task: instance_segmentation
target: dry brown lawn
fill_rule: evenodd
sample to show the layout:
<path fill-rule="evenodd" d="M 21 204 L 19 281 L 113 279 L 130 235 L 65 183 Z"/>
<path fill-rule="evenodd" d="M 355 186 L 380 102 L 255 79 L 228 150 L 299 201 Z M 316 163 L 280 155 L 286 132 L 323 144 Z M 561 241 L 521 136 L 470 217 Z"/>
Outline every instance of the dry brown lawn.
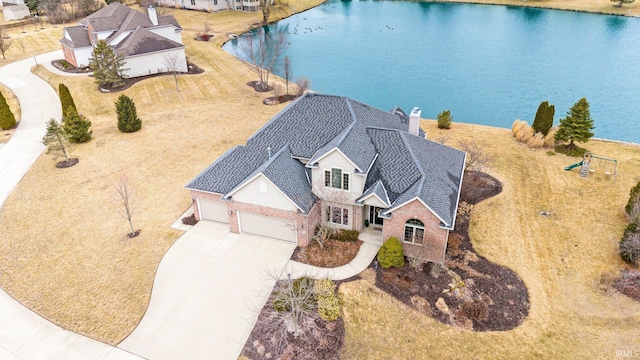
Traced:
<path fill-rule="evenodd" d="M 640 147 L 601 141 L 590 141 L 585 146 L 597 155 L 619 159 L 618 181 L 606 180 L 602 167 L 589 178 L 580 178 L 577 169 L 567 172 L 562 168 L 579 160 L 561 155 L 548 156 L 545 150 L 530 150 L 512 138 L 509 130 L 454 123 L 449 131 L 437 129 L 434 122 L 424 122 L 423 126 L 431 138 L 438 139 L 447 134 L 447 144 L 454 145 L 461 139 L 471 139 L 483 143 L 495 161 L 488 171 L 505 186 L 501 194 L 477 205 L 472 215 L 470 234 L 474 246 L 480 254 L 495 262 L 513 269 L 524 281 L 529 291 L 531 308 L 529 316 L 519 328 L 507 332 L 476 333 L 452 328 L 407 307 L 363 281 L 343 284 L 341 290 L 345 296 L 346 335 L 343 359 L 421 358 L 500 358 L 504 359 L 527 358 L 565 359 L 574 358 L 615 358 L 617 349 L 640 351 L 640 304 L 618 293 L 605 293 L 598 288 L 600 274 L 610 271 L 616 272 L 625 266 L 617 254 L 617 243 L 626 224 L 623 208 L 627 201 L 629 189 L 640 179 Z M 550 211 L 551 215 L 548 219 L 539 215 L 540 210 Z"/>
<path fill-rule="evenodd" d="M 0 83 L 0 92 L 4 97 L 11 110 L 14 115 L 17 122 L 19 122 L 21 114 L 20 105 L 17 98 L 13 92 L 8 88 Z M 4 130 L 0 130 L 0 143 L 7 143 L 15 131 L 16 127 L 12 129 Z"/>
<path fill-rule="evenodd" d="M 68 86 L 79 110 L 93 122 L 94 138 L 88 143 L 77 146 L 72 155 L 80 159 L 79 165 L 66 169 L 56 169 L 50 156 L 42 154 L 0 210 L 0 284 L 3 289 L 27 306 L 60 326 L 111 344 L 116 344 L 129 334 L 141 319 L 147 306 L 156 269 L 163 255 L 181 233 L 168 227 L 190 204 L 189 192 L 183 186 L 231 146 L 245 142 L 249 136 L 285 105 L 264 107 L 261 102 L 265 94 L 257 94 L 245 83 L 256 79 L 245 66 L 214 43 L 193 41 L 197 28 L 191 29 L 189 23 L 199 24 L 203 17 L 208 19 L 214 29 L 240 29 L 254 22 L 255 14 L 220 13 L 208 14 L 198 12 L 172 11 L 185 26 L 183 35 L 189 58 L 206 72 L 202 74 L 179 76 L 181 91 L 176 92 L 172 77 L 157 77 L 136 84 L 124 93 L 133 98 L 143 122 L 142 131 L 124 135 L 117 130 L 114 102 L 120 94 L 100 94 L 89 77 L 62 78 L 40 67 L 34 71 L 56 87 L 61 80 Z M 133 239 L 125 238 L 128 223 L 116 214 L 115 179 L 125 173 L 136 190 L 134 225 L 142 230 L 141 235 Z M 299 0 L 296 5 L 309 7 L 315 4 L 314 0 Z"/>

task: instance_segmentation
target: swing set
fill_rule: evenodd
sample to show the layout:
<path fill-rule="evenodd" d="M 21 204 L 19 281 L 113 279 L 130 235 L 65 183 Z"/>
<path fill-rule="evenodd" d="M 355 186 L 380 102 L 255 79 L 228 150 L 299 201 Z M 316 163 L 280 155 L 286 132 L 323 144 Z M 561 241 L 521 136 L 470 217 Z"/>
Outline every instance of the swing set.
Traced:
<path fill-rule="evenodd" d="M 604 171 L 605 179 L 609 179 L 613 175 L 614 182 L 616 180 L 617 172 L 617 160 L 598 156 L 594 155 L 588 151 L 584 153 L 583 160 L 578 163 L 565 167 L 565 170 L 570 170 L 576 167 L 580 167 L 580 177 L 586 177 L 593 174 L 597 171 Z"/>

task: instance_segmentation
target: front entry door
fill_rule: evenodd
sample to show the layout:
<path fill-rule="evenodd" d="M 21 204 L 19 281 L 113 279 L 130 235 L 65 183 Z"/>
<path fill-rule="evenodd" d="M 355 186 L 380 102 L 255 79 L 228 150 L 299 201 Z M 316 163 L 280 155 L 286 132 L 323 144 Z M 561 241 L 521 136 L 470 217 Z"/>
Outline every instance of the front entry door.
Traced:
<path fill-rule="evenodd" d="M 372 206 L 369 206 L 369 223 L 373 225 L 377 225 L 382 226 L 383 224 L 383 219 L 378 216 L 379 212 L 383 210 L 383 208 L 376 207 Z"/>

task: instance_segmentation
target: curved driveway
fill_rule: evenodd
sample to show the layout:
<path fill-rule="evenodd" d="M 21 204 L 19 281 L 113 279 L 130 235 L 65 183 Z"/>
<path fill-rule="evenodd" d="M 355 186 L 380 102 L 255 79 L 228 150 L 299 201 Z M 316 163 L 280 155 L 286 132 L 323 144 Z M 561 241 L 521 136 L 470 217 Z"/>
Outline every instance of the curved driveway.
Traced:
<path fill-rule="evenodd" d="M 0 208 L 27 171 L 44 150 L 44 146 L 40 142 L 45 132 L 47 122 L 50 118 L 61 119 L 61 108 L 57 93 L 44 81 L 30 72 L 30 68 L 35 65 L 34 57 L 0 67 L 0 82 L 15 93 L 20 103 L 22 114 L 20 124 L 9 142 L 0 148 Z M 41 317 L 19 303 L 0 289 L 0 359 L 46 360 L 57 359 L 140 359 L 140 357 L 119 349 L 63 329 Z M 38 63 L 49 63 L 53 60 L 62 58 L 62 51 L 57 51 L 37 56 Z"/>

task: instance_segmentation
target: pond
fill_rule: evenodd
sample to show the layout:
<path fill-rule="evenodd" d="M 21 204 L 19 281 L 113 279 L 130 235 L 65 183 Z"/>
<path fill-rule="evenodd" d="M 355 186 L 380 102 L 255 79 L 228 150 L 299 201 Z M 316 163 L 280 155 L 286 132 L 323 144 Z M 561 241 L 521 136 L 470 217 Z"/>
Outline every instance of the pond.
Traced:
<path fill-rule="evenodd" d="M 269 27 L 269 32 L 285 32 L 289 45 L 286 54 L 291 58 L 294 78 L 302 76 L 311 79 L 311 88 L 320 93 L 342 95 L 387 110 L 400 105 L 406 112 L 415 106 L 420 107 L 424 118 L 435 118 L 442 110 L 450 110 L 455 122 L 475 123 L 510 128 L 515 118 L 532 122 L 540 101 L 548 100 L 556 108 L 555 125 L 562 118 L 573 104 L 584 96 L 590 102 L 596 137 L 632 142 L 640 142 L 640 19 L 584 13 L 518 7 L 462 4 L 379 1 L 330 1 L 315 8 L 293 16 Z M 226 51 L 235 54 L 242 37 L 224 45 Z"/>

